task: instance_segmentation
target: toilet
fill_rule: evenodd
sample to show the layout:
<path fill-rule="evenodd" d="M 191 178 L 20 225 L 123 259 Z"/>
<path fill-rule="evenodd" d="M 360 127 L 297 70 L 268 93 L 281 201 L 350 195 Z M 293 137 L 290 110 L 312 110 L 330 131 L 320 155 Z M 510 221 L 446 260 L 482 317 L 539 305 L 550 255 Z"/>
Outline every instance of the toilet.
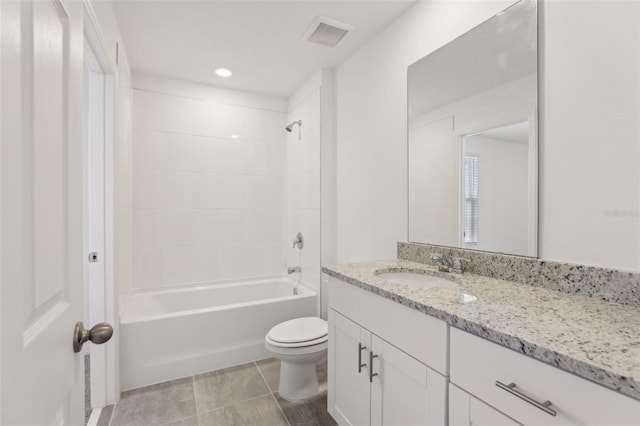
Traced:
<path fill-rule="evenodd" d="M 275 326 L 265 335 L 265 348 L 281 361 L 279 389 L 279 394 L 282 398 L 294 401 L 311 397 L 321 392 L 318 382 L 316 370 L 317 363 L 326 359 L 328 343 L 328 326 L 326 321 L 317 317 L 305 317 L 286 321 Z"/>

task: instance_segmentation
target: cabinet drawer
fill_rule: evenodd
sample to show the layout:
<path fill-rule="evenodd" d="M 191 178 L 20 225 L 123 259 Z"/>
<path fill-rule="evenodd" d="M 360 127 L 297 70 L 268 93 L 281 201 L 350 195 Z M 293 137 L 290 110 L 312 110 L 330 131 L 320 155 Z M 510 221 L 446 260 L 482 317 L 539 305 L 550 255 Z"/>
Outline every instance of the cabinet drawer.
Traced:
<path fill-rule="evenodd" d="M 640 425 L 640 402 L 591 382 L 481 338 L 456 329 L 450 329 L 450 378 L 451 382 L 521 423 L 527 425 L 565 425 L 570 424 L 593 425 Z M 557 412 L 554 416 L 500 387 L 496 385 L 497 381 L 507 385 L 515 383 L 514 390 L 540 403 L 551 401 L 549 408 Z"/>
<path fill-rule="evenodd" d="M 363 327 L 374 332 L 380 337 L 443 375 L 448 376 L 448 325 L 444 322 L 417 311 L 364 290 L 335 278 L 331 276 L 329 291 L 329 306 L 336 311 L 348 317 Z"/>

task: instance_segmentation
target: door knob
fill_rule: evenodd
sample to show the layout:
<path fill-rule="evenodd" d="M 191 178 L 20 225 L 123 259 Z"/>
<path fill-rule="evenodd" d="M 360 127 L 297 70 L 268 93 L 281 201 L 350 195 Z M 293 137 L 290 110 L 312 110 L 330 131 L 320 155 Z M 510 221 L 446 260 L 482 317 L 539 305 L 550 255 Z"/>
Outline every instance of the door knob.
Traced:
<path fill-rule="evenodd" d="M 113 329 L 111 325 L 104 322 L 96 324 L 89 330 L 85 329 L 82 321 L 78 321 L 75 326 L 73 336 L 73 349 L 75 353 L 79 352 L 86 341 L 90 341 L 96 344 L 101 344 L 107 342 L 113 336 Z"/>

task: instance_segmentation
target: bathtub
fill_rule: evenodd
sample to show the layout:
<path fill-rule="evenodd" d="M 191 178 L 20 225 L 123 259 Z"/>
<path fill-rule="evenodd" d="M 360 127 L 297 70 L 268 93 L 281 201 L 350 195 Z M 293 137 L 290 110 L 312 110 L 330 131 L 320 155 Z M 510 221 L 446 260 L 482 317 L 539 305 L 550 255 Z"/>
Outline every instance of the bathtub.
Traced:
<path fill-rule="evenodd" d="M 271 327 L 283 321 L 299 317 L 317 315 L 316 293 L 308 287 L 299 284 L 295 295 L 296 282 L 288 278 L 272 278 L 239 282 L 223 283 L 201 283 L 149 290 L 138 290 L 131 295 L 123 307 L 120 317 L 120 365 L 121 389 L 126 390 L 227 367 L 268 357 L 269 353 L 264 348 L 264 337 Z"/>

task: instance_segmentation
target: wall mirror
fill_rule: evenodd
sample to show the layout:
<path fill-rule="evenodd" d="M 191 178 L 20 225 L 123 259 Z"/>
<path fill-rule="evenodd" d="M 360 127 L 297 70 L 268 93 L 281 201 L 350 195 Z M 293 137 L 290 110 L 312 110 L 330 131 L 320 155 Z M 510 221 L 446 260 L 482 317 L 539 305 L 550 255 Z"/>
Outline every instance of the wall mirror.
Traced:
<path fill-rule="evenodd" d="M 490 19 L 408 67 L 408 129 L 409 241 L 535 257 L 537 253 L 537 6 L 535 0 L 520 0 Z"/>

